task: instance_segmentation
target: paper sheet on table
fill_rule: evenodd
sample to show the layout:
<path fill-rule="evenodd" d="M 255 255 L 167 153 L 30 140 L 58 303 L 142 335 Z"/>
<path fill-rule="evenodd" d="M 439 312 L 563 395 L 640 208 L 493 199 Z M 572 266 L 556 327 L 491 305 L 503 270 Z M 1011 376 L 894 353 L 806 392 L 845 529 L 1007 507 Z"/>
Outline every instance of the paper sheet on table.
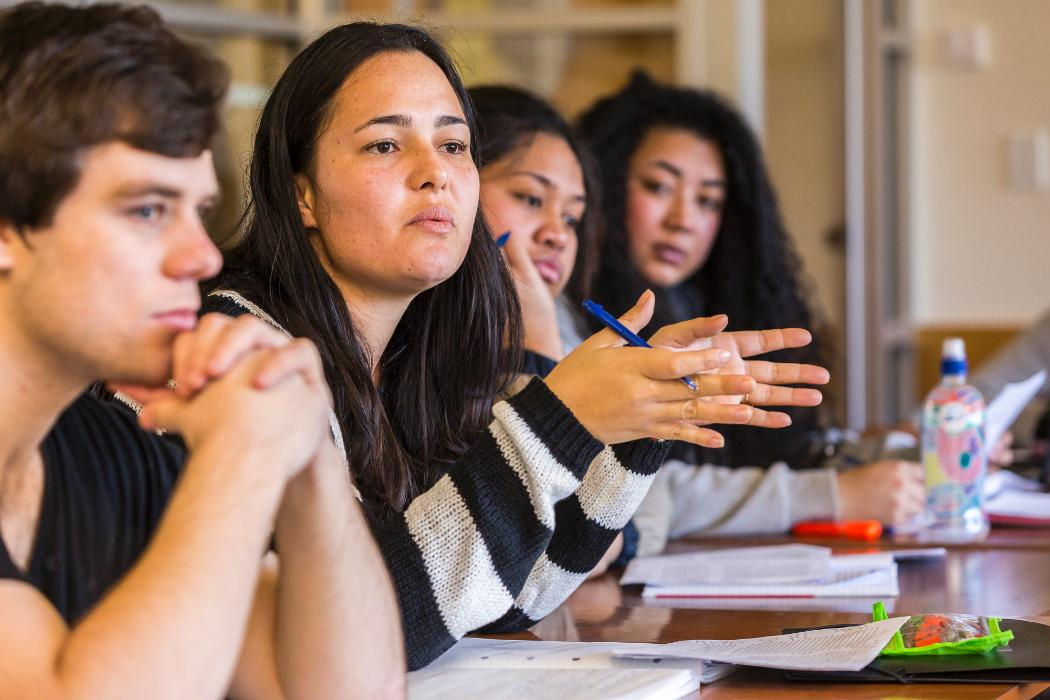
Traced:
<path fill-rule="evenodd" d="M 886 555 L 890 563 L 886 566 L 871 570 L 852 568 L 835 569 L 839 557 L 833 558 L 833 572 L 827 579 L 815 582 L 759 584 L 693 584 L 677 586 L 659 586 L 647 585 L 642 592 L 644 598 L 682 599 L 697 598 L 723 599 L 871 597 L 875 598 L 900 596 L 896 564 L 892 560 L 892 556 Z M 858 559 L 857 555 L 840 559 Z"/>
<path fill-rule="evenodd" d="M 833 671 L 857 671 L 869 665 L 909 617 L 905 616 L 851 627 L 807 631 L 792 634 L 737 640 L 702 640 L 677 642 L 661 646 L 660 653 L 663 658 L 693 658 L 744 665 L 796 670 Z M 623 655 L 637 658 L 640 653 L 636 650 L 624 650 Z"/>
<path fill-rule="evenodd" d="M 875 597 L 789 597 L 771 598 L 693 597 L 662 598 L 650 597 L 645 599 L 645 607 L 660 608 L 714 610 L 724 611 L 731 610 L 791 612 L 854 613 L 865 615 L 870 614 L 876 602 L 882 602 L 888 613 L 892 613 L 896 602 L 895 597 L 885 596 Z"/>
<path fill-rule="evenodd" d="M 1044 488 L 1043 484 L 1038 481 L 1024 477 L 1014 472 L 1005 469 L 1001 469 L 987 475 L 984 484 L 984 499 L 989 500 L 1004 492 L 1011 491 L 1020 491 L 1041 492 Z"/>
<path fill-rule="evenodd" d="M 944 547 L 927 547 L 923 548 L 912 548 L 888 550 L 887 553 L 891 555 L 896 562 L 905 561 L 936 559 L 944 559 L 947 555 L 947 549 Z"/>
<path fill-rule="evenodd" d="M 791 583 L 824 579 L 831 573 L 831 552 L 830 548 L 796 544 L 776 546 L 737 548 L 635 558 L 628 565 L 620 581 L 621 585 L 634 584 L 647 584 L 666 585 L 752 583 Z"/>
<path fill-rule="evenodd" d="M 1039 526 L 1050 526 L 1050 493 L 1036 493 L 1028 491 L 1003 491 L 985 503 L 985 509 L 993 523 L 1016 524 Z"/>
<path fill-rule="evenodd" d="M 570 670 L 479 670 L 457 669 L 442 671 L 417 671 L 408 674 L 408 700 L 462 700 L 466 698 L 484 698 L 488 700 L 561 700 L 568 697 L 577 700 L 676 700 L 696 692 L 701 684 L 697 673 L 688 670 L 646 668 L 642 669 Z"/>
<path fill-rule="evenodd" d="M 995 399 L 988 404 L 986 410 L 985 436 L 988 449 L 994 448 L 1000 438 L 1006 431 L 1029 402 L 1034 398 L 1045 382 L 1047 375 L 1047 371 L 1043 370 L 1022 381 L 1006 384 Z"/>
<path fill-rule="evenodd" d="M 646 643 L 573 642 L 463 638 L 439 658 L 422 670 L 427 671 L 518 670 L 538 671 L 561 670 L 645 669 L 651 668 L 653 656 L 660 657 L 659 651 L 667 645 Z M 693 659 L 670 659 L 661 664 L 661 668 L 684 669 L 695 672 L 704 683 L 710 682 L 731 672 L 732 666 Z M 616 650 L 628 650 L 649 655 L 646 662 L 618 658 L 612 653 Z"/>

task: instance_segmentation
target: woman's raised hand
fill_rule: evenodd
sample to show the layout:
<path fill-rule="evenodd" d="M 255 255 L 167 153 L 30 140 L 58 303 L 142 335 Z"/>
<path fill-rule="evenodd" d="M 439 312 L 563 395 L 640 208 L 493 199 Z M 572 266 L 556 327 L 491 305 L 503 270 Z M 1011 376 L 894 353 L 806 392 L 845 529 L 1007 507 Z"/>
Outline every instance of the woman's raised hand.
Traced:
<path fill-rule="evenodd" d="M 523 324 L 523 345 L 527 349 L 558 361 L 564 356 L 560 335 L 558 330 L 555 299 L 525 249 L 522 241 L 512 236 L 507 241 L 503 248 L 521 307 L 521 313 Z"/>
<path fill-rule="evenodd" d="M 782 349 L 803 347 L 811 343 L 812 337 L 808 330 L 796 328 L 755 331 L 723 332 L 729 320 L 725 315 L 693 319 L 661 328 L 650 339 L 651 345 L 675 351 L 692 352 L 709 349 L 722 349 L 730 352 L 730 359 L 719 367 L 705 371 L 710 373 L 751 376 L 755 381 L 754 388 L 745 394 L 732 394 L 707 398 L 718 403 L 739 404 L 744 403 L 756 406 L 817 406 L 822 400 L 821 391 L 810 388 L 797 388 L 781 385 L 802 384 L 821 385 L 829 382 L 830 374 L 825 368 L 810 364 L 782 363 L 743 359 Z M 781 412 L 755 409 L 747 424 L 760 427 L 779 428 L 790 425 L 790 416 Z"/>
<path fill-rule="evenodd" d="M 716 423 L 752 424 L 756 409 L 738 403 L 707 400 L 717 396 L 741 396 L 756 392 L 758 384 L 752 376 L 720 370 L 735 357 L 730 349 L 711 346 L 694 350 L 683 348 L 646 348 L 624 347 L 625 342 L 611 330 L 605 329 L 593 335 L 558 364 L 545 380 L 550 389 L 566 404 L 580 422 L 599 440 L 609 445 L 646 437 L 685 441 L 708 447 L 721 447 L 725 440 L 716 431 L 699 426 Z M 645 326 L 652 316 L 654 301 L 653 293 L 647 290 L 633 307 L 618 319 L 635 333 Z M 691 375 L 697 386 L 695 391 L 680 380 Z"/>

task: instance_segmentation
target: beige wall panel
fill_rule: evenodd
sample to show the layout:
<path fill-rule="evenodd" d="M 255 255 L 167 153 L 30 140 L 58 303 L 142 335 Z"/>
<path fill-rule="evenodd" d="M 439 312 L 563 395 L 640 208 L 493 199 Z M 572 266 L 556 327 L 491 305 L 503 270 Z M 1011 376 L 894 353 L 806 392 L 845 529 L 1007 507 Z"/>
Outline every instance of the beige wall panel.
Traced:
<path fill-rule="evenodd" d="M 1050 3 L 1045 0 L 914 0 L 916 40 L 915 89 L 914 299 L 915 319 L 921 323 L 1027 323 L 1050 303 L 1050 191 L 1014 191 L 1007 183 L 1006 140 L 1013 131 L 1050 130 L 1050 82 L 1045 71 L 1050 62 L 1050 44 L 1045 37 L 1050 22 Z M 990 62 L 976 71 L 956 67 L 946 59 L 945 48 L 948 30 L 983 26 L 990 40 Z"/>
<path fill-rule="evenodd" d="M 844 377 L 844 257 L 841 247 L 829 245 L 827 233 L 844 222 L 844 153 L 841 28 L 843 22 L 841 4 L 838 0 L 766 0 L 766 95 L 765 150 L 767 162 L 786 224 L 796 244 L 810 282 L 813 301 L 828 323 L 827 340 L 835 351 L 832 378 Z M 845 409 L 842 401 L 828 401 L 833 412 Z M 838 395 L 842 384 L 836 380 L 830 394 Z"/>

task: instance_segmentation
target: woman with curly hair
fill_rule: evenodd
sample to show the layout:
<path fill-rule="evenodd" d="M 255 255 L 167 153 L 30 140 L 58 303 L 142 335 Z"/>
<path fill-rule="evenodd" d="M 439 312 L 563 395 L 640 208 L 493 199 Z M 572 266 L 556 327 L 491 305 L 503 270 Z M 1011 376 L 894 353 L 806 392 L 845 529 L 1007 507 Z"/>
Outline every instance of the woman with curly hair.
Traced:
<path fill-rule="evenodd" d="M 813 344 L 774 353 L 777 361 L 824 364 L 827 343 L 821 342 L 820 321 L 809 303 L 801 262 L 784 224 L 757 140 L 739 113 L 715 93 L 660 85 L 639 71 L 622 91 L 598 101 L 580 117 L 578 128 L 599 159 L 604 203 L 605 229 L 594 294 L 599 302 L 611 309 L 626 308 L 642 289 L 652 288 L 658 293 L 653 322 L 660 326 L 696 316 L 728 314 L 730 330 L 798 327 L 815 329 Z M 784 502 L 785 522 L 798 519 L 795 515 L 870 517 L 899 524 L 921 510 L 924 498 L 919 465 L 901 462 L 879 462 L 842 473 L 815 472 L 808 486 Z M 817 466 L 823 453 L 822 427 L 815 412 L 786 408 L 794 423 L 786 429 L 760 435 L 740 425 L 725 429 L 726 446 L 716 449 L 678 445 L 674 455 L 688 463 L 767 467 L 781 460 L 800 468 Z M 696 489 L 678 488 L 674 490 L 683 497 Z M 687 470 L 679 475 L 684 482 L 691 478 Z"/>

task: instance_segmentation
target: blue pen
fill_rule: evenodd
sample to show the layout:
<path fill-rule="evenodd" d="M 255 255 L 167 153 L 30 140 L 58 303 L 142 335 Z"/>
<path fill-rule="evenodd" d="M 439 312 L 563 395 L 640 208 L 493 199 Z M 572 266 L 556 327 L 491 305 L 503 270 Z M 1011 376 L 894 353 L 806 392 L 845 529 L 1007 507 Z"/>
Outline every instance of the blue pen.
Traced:
<path fill-rule="evenodd" d="M 496 243 L 497 247 L 501 248 L 505 245 L 511 234 L 511 231 L 507 231 L 502 234 L 496 238 Z"/>
<path fill-rule="evenodd" d="M 630 345 L 637 347 L 652 348 L 650 344 L 627 328 L 601 306 L 592 300 L 583 301 L 583 307 L 607 327 L 616 333 Z M 694 391 L 698 391 L 698 386 L 692 378 L 687 376 L 680 379 Z"/>

